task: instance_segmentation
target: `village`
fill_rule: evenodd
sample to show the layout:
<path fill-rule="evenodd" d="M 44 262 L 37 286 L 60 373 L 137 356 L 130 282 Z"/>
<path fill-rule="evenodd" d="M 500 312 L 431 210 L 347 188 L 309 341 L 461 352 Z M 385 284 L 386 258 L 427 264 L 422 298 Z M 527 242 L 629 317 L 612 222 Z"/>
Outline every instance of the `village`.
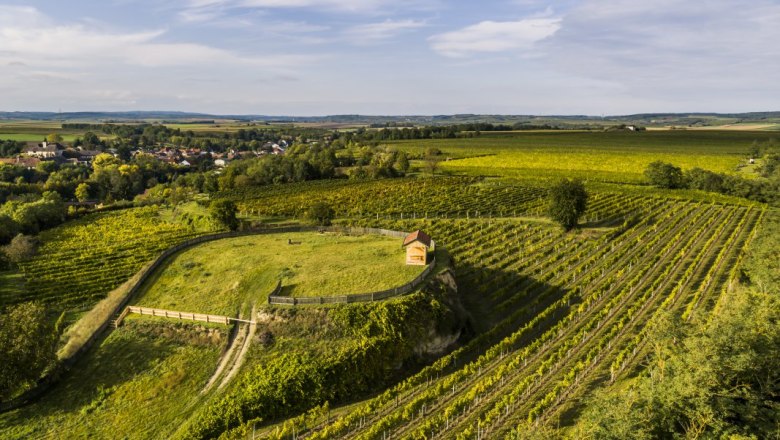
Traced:
<path fill-rule="evenodd" d="M 284 155 L 289 146 L 286 140 L 281 139 L 277 142 L 267 142 L 255 151 L 238 151 L 231 149 L 226 152 L 205 151 L 199 148 L 187 148 L 170 145 L 155 146 L 151 149 L 135 149 L 130 151 L 131 158 L 140 155 L 147 155 L 155 158 L 165 163 L 182 167 L 191 167 L 196 161 L 211 160 L 215 168 L 224 168 L 230 161 L 272 155 Z M 51 161 L 59 165 L 81 165 L 90 166 L 94 159 L 101 154 L 110 154 L 115 157 L 120 157 L 118 149 L 109 148 L 104 151 L 85 148 L 81 146 L 71 146 L 58 142 L 49 142 L 45 140 L 41 142 L 28 142 L 19 154 L 13 157 L 5 158 L 0 158 L 0 163 L 33 169 L 39 166 L 42 162 Z"/>

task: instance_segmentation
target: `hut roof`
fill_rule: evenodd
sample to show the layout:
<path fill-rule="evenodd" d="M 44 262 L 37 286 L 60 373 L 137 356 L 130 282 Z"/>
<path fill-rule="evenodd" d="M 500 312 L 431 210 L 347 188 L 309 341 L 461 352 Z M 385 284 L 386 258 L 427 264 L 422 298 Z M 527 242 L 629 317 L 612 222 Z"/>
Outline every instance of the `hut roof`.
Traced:
<path fill-rule="evenodd" d="M 413 242 L 418 241 L 423 244 L 427 247 L 431 247 L 431 241 L 432 241 L 431 237 L 422 231 L 418 230 L 411 233 L 405 237 L 403 242 L 403 246 L 407 246 Z"/>

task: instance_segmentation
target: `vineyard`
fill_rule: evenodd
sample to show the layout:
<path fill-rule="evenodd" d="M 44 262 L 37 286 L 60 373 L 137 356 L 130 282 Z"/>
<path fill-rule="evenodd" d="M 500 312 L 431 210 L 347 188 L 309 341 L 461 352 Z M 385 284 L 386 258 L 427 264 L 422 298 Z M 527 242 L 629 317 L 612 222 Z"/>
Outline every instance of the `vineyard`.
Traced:
<path fill-rule="evenodd" d="M 303 218 L 308 207 L 319 201 L 325 201 L 334 209 L 337 217 L 366 220 L 511 218 L 528 216 L 535 217 L 543 216 L 546 208 L 546 187 L 539 185 L 515 184 L 472 177 L 439 177 L 435 178 L 377 180 L 371 181 L 317 181 L 279 186 L 253 188 L 220 193 L 217 197 L 235 200 L 242 214 L 250 216 L 284 217 Z M 641 204 L 654 199 L 660 200 L 660 196 L 638 197 L 630 193 L 613 191 L 593 193 L 584 220 L 592 224 L 610 224 L 643 210 Z"/>
<path fill-rule="evenodd" d="M 477 137 L 454 140 L 448 139 L 407 140 L 389 142 L 393 147 L 419 155 L 431 147 L 441 150 L 446 158 L 455 159 L 444 161 L 440 165 L 443 170 L 460 174 L 517 178 L 521 179 L 548 180 L 574 176 L 593 181 L 624 183 L 640 183 L 644 181 L 643 171 L 650 162 L 661 159 L 672 162 L 684 169 L 697 167 L 724 173 L 736 173 L 739 165 L 744 165 L 748 156 L 748 147 L 755 141 L 766 141 L 776 136 L 769 132 L 699 132 L 670 130 L 638 132 L 579 132 L 575 131 L 483 133 Z"/>
<path fill-rule="evenodd" d="M 94 214 L 40 234 L 41 245 L 35 257 L 22 263 L 20 268 L 25 280 L 26 287 L 10 293 L 2 298 L 3 303 L 13 303 L 31 300 L 39 300 L 58 307 L 69 308 L 90 307 L 137 272 L 144 264 L 153 259 L 162 251 L 200 233 L 190 228 L 179 224 L 162 221 L 157 214 L 157 207 L 142 208 Z"/>
<path fill-rule="evenodd" d="M 167 412 L 137 436 L 210 437 L 226 431 L 226 438 L 247 438 L 256 433 L 263 438 L 360 439 L 465 439 L 516 438 L 531 430 L 572 427 L 593 390 L 624 386 L 654 351 L 645 335 L 669 314 L 691 322 L 712 316 L 723 293 L 738 276 L 739 261 L 766 214 L 765 206 L 748 202 L 730 203 L 701 196 L 672 198 L 663 193 L 636 189 L 592 190 L 580 230 L 567 233 L 544 217 L 546 187 L 473 177 L 442 177 L 369 181 L 323 181 L 235 190 L 216 195 L 233 200 L 246 218 L 301 219 L 311 203 L 324 200 L 336 210 L 336 224 L 403 230 L 423 229 L 450 255 L 459 300 L 468 312 L 471 333 L 451 352 L 401 373 L 389 368 L 395 347 L 402 346 L 411 354 L 413 343 L 429 330 L 418 326 L 446 308 L 430 291 L 383 303 L 318 309 L 263 309 L 259 333 L 271 339 L 253 344 L 246 365 L 227 388 L 198 397 L 196 392 L 216 361 L 216 348 L 178 348 L 170 353 L 202 351 L 206 363 L 170 357 L 176 377 L 182 378 L 194 371 L 196 379 L 186 380 L 187 398 L 144 393 L 127 377 L 107 380 L 109 392 L 91 386 L 83 374 L 56 389 L 53 397 L 0 418 L 12 438 L 53 430 L 55 423 L 64 423 L 70 433 L 93 433 L 112 416 L 121 419 L 127 435 L 134 437 L 130 424 L 138 420 L 119 408 L 134 399 L 150 399 Z M 41 234 L 40 254 L 21 266 L 27 291 L 52 304 L 75 307 L 94 303 L 164 249 L 202 232 L 161 218 L 154 207 L 96 214 Z M 257 291 L 268 292 L 283 265 L 304 275 L 303 266 L 324 273 L 315 260 L 276 261 L 253 248 L 281 255 L 291 248 L 287 236 L 279 243 L 228 239 L 181 254 L 169 267 L 172 283 L 161 283 L 138 300 L 150 306 L 231 313 Z M 137 335 L 115 332 L 84 363 L 103 370 L 108 363 L 93 365 L 121 341 L 130 351 Z M 80 387 L 88 390 L 66 418 L 58 416 L 64 398 Z M 379 312 L 362 334 L 349 326 Z M 303 249 L 323 238 L 291 236 Z M 379 277 L 365 274 L 363 289 L 373 286 Z M 19 302 L 32 294 L 21 292 L 3 301 Z M 380 322 L 383 329 L 380 337 L 366 330 Z M 125 386 L 135 390 L 131 400 L 119 393 Z M 398 327 L 416 327 L 404 339 Z M 336 406 L 367 395 L 374 397 L 344 406 Z M 375 250 L 346 259 L 366 260 Z M 155 384 L 154 372 L 152 368 L 143 380 Z M 143 406 L 144 413 L 153 418 L 153 404 Z M 306 279 L 296 279 L 297 289 L 304 289 Z M 44 428 L 24 420 L 45 420 Z M 391 369 L 399 376 L 385 377 Z"/>
<path fill-rule="evenodd" d="M 403 229 L 423 227 L 447 245 L 454 260 L 459 288 L 468 293 L 471 311 L 482 314 L 483 332 L 464 346 L 377 397 L 350 408 L 340 416 L 305 432 L 306 418 L 289 420 L 288 425 L 314 439 L 337 438 L 383 439 L 392 438 L 500 438 L 532 425 L 570 423 L 576 411 L 574 404 L 597 385 L 612 384 L 641 362 L 649 348 L 643 345 L 642 332 L 659 316 L 669 312 L 690 318 L 708 314 L 733 273 L 732 268 L 764 213 L 761 207 L 670 201 L 655 198 L 606 196 L 592 206 L 598 212 L 622 211 L 624 205 L 644 214 L 617 227 L 567 235 L 550 225 L 511 219 L 473 219 L 383 220 L 366 221 L 366 225 Z"/>

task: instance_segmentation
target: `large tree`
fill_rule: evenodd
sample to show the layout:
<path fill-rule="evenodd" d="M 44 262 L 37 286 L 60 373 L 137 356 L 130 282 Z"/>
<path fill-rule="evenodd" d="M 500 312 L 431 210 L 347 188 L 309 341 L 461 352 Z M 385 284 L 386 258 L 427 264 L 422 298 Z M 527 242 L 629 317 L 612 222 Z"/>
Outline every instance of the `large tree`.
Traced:
<path fill-rule="evenodd" d="M 46 316 L 45 309 L 40 303 L 22 303 L 8 309 L 0 314 L 0 372 L 0 401 L 11 397 L 26 385 L 38 379 L 46 368 L 52 365 L 56 357 L 56 334 L 50 321 Z"/>
<path fill-rule="evenodd" d="M 679 167 L 677 167 L 672 164 L 659 161 L 654 161 L 647 166 L 644 173 L 646 177 L 652 185 L 662 188 L 674 189 L 678 188 L 682 188 L 685 186 L 685 182 L 682 171 Z"/>
<path fill-rule="evenodd" d="M 586 210 L 588 195 L 582 181 L 578 179 L 564 179 L 552 186 L 549 191 L 548 213 L 551 218 L 562 226 L 568 231 L 577 226 L 579 219 Z"/>

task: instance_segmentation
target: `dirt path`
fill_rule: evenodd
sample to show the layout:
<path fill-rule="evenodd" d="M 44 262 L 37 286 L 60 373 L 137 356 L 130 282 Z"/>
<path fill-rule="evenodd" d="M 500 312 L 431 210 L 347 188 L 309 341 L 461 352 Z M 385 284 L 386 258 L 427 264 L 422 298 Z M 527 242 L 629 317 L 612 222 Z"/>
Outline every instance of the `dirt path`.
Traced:
<path fill-rule="evenodd" d="M 256 331 L 257 325 L 255 320 L 256 310 L 255 305 L 253 305 L 250 316 L 251 323 L 248 326 L 248 331 L 243 340 L 243 344 L 240 351 L 234 361 L 230 370 L 224 377 L 218 388 L 220 389 L 227 385 L 238 372 L 243 364 L 247 352 Z"/>
<path fill-rule="evenodd" d="M 219 385 L 219 389 L 223 387 L 237 371 L 235 363 L 241 364 L 255 330 L 257 324 L 252 324 L 239 322 L 237 332 L 229 347 L 220 359 L 216 370 L 211 377 L 200 394 L 206 394 L 222 376 L 224 371 L 228 369 L 228 374 Z M 255 312 L 255 308 L 253 305 L 250 321 L 254 316 Z M 241 347 L 238 355 L 236 352 L 239 346 Z"/>

